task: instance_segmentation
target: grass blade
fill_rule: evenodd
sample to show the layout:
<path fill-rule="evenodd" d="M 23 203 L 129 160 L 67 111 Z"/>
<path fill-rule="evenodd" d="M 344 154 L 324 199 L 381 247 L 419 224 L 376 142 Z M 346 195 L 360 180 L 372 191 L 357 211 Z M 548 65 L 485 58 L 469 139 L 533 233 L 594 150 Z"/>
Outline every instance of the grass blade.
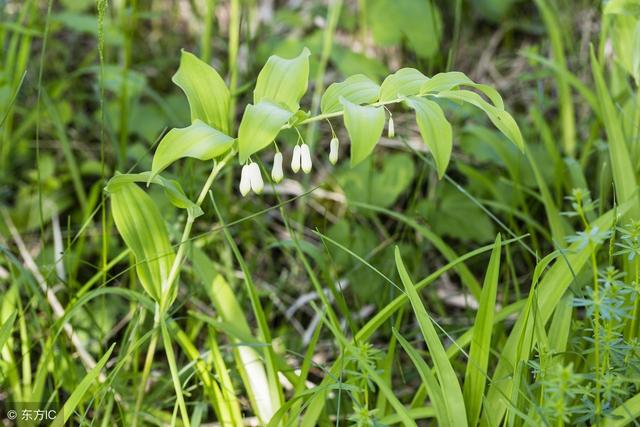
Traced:
<path fill-rule="evenodd" d="M 115 342 L 98 362 L 94 368 L 90 370 L 87 374 L 77 386 L 65 403 L 61 412 L 56 417 L 52 423 L 52 427 L 62 427 L 67 422 L 89 388 L 99 376 L 102 369 L 109 359 L 113 350 L 115 347 Z"/>
<path fill-rule="evenodd" d="M 169 365 L 173 383 L 176 394 L 176 400 L 179 407 L 183 422 L 185 427 L 190 427 L 190 422 L 185 402 L 176 362 L 175 355 L 173 349 L 173 344 L 170 337 L 166 323 L 163 319 L 160 323 L 161 327 L 162 336 L 168 363 Z"/>
<path fill-rule="evenodd" d="M 500 267 L 501 236 L 497 234 L 487 270 L 477 313 L 473 329 L 473 334 L 465 376 L 463 392 L 468 412 L 467 417 L 469 426 L 476 426 L 479 419 L 486 383 L 492 333 L 494 321 L 495 307 Z"/>
<path fill-rule="evenodd" d="M 393 332 L 397 339 L 416 367 L 420 376 L 424 383 L 439 424 L 443 426 L 452 425 L 451 421 L 449 418 L 442 391 L 431 369 L 417 351 L 411 345 L 407 340 L 394 329 Z"/>
<path fill-rule="evenodd" d="M 484 410 L 497 424 L 501 420 L 506 409 L 506 403 L 503 396 L 510 396 L 514 385 L 513 376 L 514 369 L 525 359 L 529 349 L 535 344 L 535 336 L 528 343 L 528 348 L 522 349 L 522 344 L 524 337 L 531 335 L 533 330 L 533 319 L 529 316 L 520 316 L 504 345 L 501 355 L 493 375 L 484 405 Z M 591 252 L 589 247 L 579 250 L 579 244 L 575 243 L 568 248 L 566 257 L 556 261 L 554 265 L 542 276 L 536 288 L 540 320 L 544 325 L 550 318 L 568 287 L 574 280 L 573 273 L 581 270 L 589 259 Z M 632 203 L 626 203 L 598 218 L 592 225 L 604 229 L 609 228 L 615 213 L 623 215 L 629 211 Z M 487 425 L 484 421 L 480 425 Z"/>
<path fill-rule="evenodd" d="M 628 201 L 634 199 L 634 204 L 629 214 L 636 218 L 640 212 L 640 207 L 637 196 L 637 183 L 630 155 L 625 140 L 622 125 L 619 119 L 619 113 L 616 109 L 606 84 L 602 71 L 601 66 L 596 58 L 593 46 L 591 46 L 591 59 L 592 71 L 597 93 L 598 99 L 601 105 L 603 120 L 608 140 L 608 145 L 615 188 L 618 202 L 623 203 Z"/>
<path fill-rule="evenodd" d="M 0 352 L 3 348 L 10 335 L 17 316 L 17 312 L 13 312 L 2 325 L 0 329 Z"/>
<path fill-rule="evenodd" d="M 407 272 L 400 255 L 399 248 L 396 247 L 395 252 L 396 266 L 417 319 L 421 330 L 428 347 L 435 366 L 437 376 L 441 386 L 443 395 L 449 418 L 454 426 L 466 425 L 466 413 L 463 396 L 454 370 L 449 361 L 443 346 L 433 325 L 432 320 L 422 302 Z"/>

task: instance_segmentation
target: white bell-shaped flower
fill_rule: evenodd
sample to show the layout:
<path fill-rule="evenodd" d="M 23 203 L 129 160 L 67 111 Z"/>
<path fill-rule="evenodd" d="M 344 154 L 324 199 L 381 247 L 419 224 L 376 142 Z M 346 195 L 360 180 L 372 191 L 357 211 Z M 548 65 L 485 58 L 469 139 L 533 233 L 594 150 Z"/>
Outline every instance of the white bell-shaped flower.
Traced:
<path fill-rule="evenodd" d="M 333 164 L 335 165 L 336 164 L 338 160 L 339 150 L 339 142 L 338 138 L 334 136 L 331 140 L 330 143 L 329 161 Z"/>
<path fill-rule="evenodd" d="M 392 116 L 390 116 L 388 122 L 388 136 L 389 138 L 393 138 L 395 137 L 395 133 L 394 122 Z"/>
<path fill-rule="evenodd" d="M 312 171 L 312 163 L 309 146 L 306 144 L 302 144 L 300 149 L 301 165 L 303 172 L 307 174 Z"/>
<path fill-rule="evenodd" d="M 258 194 L 262 193 L 264 187 L 264 183 L 262 178 L 260 169 L 257 163 L 252 163 L 249 165 L 250 171 L 249 175 L 250 179 L 250 186 L 254 193 Z"/>
<path fill-rule="evenodd" d="M 242 196 L 246 196 L 249 192 L 251 190 L 250 173 L 250 165 L 244 165 L 242 168 L 241 173 L 241 177 L 239 187 L 240 192 Z"/>
<path fill-rule="evenodd" d="M 301 162 L 301 149 L 299 145 L 297 145 L 294 147 L 291 164 L 291 168 L 294 173 L 296 173 L 300 170 Z"/>
<path fill-rule="evenodd" d="M 281 152 L 276 152 L 274 156 L 273 165 L 271 174 L 272 180 L 276 183 L 282 182 L 283 176 L 283 156 Z"/>

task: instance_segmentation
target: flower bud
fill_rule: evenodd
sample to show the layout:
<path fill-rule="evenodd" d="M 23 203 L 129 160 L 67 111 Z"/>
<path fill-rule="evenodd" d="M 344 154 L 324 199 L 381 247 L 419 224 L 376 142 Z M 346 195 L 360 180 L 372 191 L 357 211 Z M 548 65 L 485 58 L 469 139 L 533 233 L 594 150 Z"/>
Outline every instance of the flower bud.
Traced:
<path fill-rule="evenodd" d="M 300 170 L 301 162 L 301 150 L 299 144 L 294 147 L 291 164 L 291 168 L 294 173 L 296 173 Z"/>
<path fill-rule="evenodd" d="M 312 163 L 309 146 L 306 144 L 302 144 L 300 151 L 301 162 L 301 166 L 304 173 L 308 174 L 312 169 Z"/>
<path fill-rule="evenodd" d="M 390 116 L 388 122 L 388 136 L 389 138 L 393 138 L 395 137 L 395 133 L 394 122 L 392 116 Z"/>
<path fill-rule="evenodd" d="M 337 137 L 333 137 L 330 142 L 330 146 L 329 159 L 330 162 L 335 165 L 336 164 L 338 160 L 339 150 L 339 141 Z"/>
<path fill-rule="evenodd" d="M 241 173 L 241 177 L 239 187 L 240 192 L 242 196 L 246 196 L 249 192 L 251 190 L 250 175 L 249 165 L 244 165 L 242 168 Z"/>
<path fill-rule="evenodd" d="M 275 183 L 279 183 L 283 178 L 283 169 L 282 165 L 283 161 L 283 156 L 281 152 L 276 152 L 274 156 L 273 165 L 271 175 L 272 179 Z"/>
<path fill-rule="evenodd" d="M 249 175 L 250 179 L 250 186 L 254 193 L 258 194 L 262 193 L 264 187 L 264 183 L 262 178 L 260 169 L 257 163 L 252 163 L 249 165 L 250 171 Z"/>

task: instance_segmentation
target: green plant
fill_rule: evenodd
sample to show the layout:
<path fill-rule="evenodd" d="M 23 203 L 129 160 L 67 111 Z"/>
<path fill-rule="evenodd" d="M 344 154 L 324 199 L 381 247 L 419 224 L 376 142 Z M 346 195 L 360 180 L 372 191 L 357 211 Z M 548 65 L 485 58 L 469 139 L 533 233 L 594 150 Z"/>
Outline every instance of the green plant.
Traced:
<path fill-rule="evenodd" d="M 145 425 L 436 425 L 632 425 L 640 415 L 638 337 L 640 333 L 638 188 L 640 149 L 638 79 L 638 0 L 535 2 L 494 1 L 452 2 L 370 0 L 321 2 L 191 1 L 7 0 L 0 9 L 0 169 L 0 420 L 15 401 L 59 412 L 54 424 Z"/>
<path fill-rule="evenodd" d="M 370 155 L 382 133 L 388 105 L 403 102 L 415 111 L 421 135 L 433 154 L 439 176 L 444 176 L 452 150 L 452 129 L 438 103 L 424 98 L 445 99 L 469 103 L 484 111 L 492 122 L 522 150 L 524 143 L 514 119 L 504 110 L 504 104 L 498 93 L 488 86 L 474 83 L 462 73 L 445 73 L 428 78 L 415 69 L 403 69 L 391 75 L 379 86 L 362 75 L 354 76 L 328 87 L 321 100 L 321 114 L 311 117 L 300 108 L 299 103 L 307 88 L 310 52 L 306 49 L 298 56 L 290 60 L 272 55 L 258 76 L 254 93 L 254 104 L 248 104 L 239 126 L 237 139 L 229 135 L 229 91 L 216 71 L 188 52 L 183 52 L 180 68 L 173 79 L 185 93 L 189 102 L 193 124 L 185 128 L 171 130 L 160 142 L 154 156 L 151 171 L 147 173 L 116 175 L 105 188 L 111 195 L 111 204 L 115 224 L 135 258 L 137 275 L 145 290 L 156 303 L 154 329 L 160 328 L 171 369 L 183 423 L 189 424 L 180 381 L 175 368 L 175 360 L 167 327 L 167 315 L 176 297 L 177 284 L 195 219 L 202 214 L 201 207 L 217 176 L 236 154 L 243 165 L 239 190 L 244 196 L 251 190 L 261 194 L 263 187 L 262 171 L 250 158 L 274 141 L 282 130 L 294 128 L 303 144 L 295 146 L 291 165 L 294 173 L 301 167 L 306 174 L 312 170 L 311 155 L 297 127 L 307 124 L 342 116 L 350 138 L 351 164 L 357 165 Z M 214 162 L 209 177 L 203 186 L 195 203 L 186 199 L 179 183 L 161 178 L 159 174 L 173 162 L 185 157 Z M 134 182 L 146 179 L 148 183 L 161 184 L 173 205 L 187 210 L 187 218 L 177 252 L 171 247 L 162 216 L 149 197 Z M 254 408 L 265 423 L 282 404 L 282 396 L 273 359 L 272 349 L 265 353 L 272 401 L 271 409 L 261 410 Z M 137 404 L 139 409 L 153 359 L 157 335 L 156 331 L 149 346 Z M 278 150 L 272 175 L 282 178 L 282 160 Z M 257 319 L 265 319 L 259 299 L 253 297 L 253 309 Z M 260 320 L 261 339 L 269 343 L 268 327 L 265 321 Z M 477 93 L 460 87 L 474 88 L 487 97 L 487 101 Z M 393 120 L 389 117 L 389 134 L 393 134 Z"/>

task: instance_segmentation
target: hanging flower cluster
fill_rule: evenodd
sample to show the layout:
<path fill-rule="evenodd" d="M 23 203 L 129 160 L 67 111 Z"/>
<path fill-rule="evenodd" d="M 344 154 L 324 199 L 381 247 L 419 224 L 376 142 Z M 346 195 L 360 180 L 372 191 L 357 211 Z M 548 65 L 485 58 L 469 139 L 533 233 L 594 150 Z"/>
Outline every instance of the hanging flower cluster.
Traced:
<path fill-rule="evenodd" d="M 239 188 L 242 196 L 246 196 L 250 191 L 252 191 L 257 194 L 261 194 L 264 187 L 264 183 L 262 178 L 260 169 L 257 163 L 253 162 L 252 163 L 244 165 L 241 172 L 241 177 L 240 184 Z"/>
<path fill-rule="evenodd" d="M 241 195 L 245 196 L 252 191 L 256 194 L 261 194 L 264 188 L 264 184 L 260 169 L 257 163 L 251 162 L 242 166 L 239 188 Z M 310 173 L 313 166 L 309 147 L 306 143 L 298 144 L 294 147 L 291 162 L 291 169 L 295 174 L 301 170 L 306 174 Z M 275 183 L 281 182 L 284 177 L 283 164 L 283 155 L 278 149 L 274 156 L 271 177 Z M 329 160 L 332 164 L 336 164 L 338 160 L 339 142 L 338 138 L 334 135 L 330 142 Z"/>

